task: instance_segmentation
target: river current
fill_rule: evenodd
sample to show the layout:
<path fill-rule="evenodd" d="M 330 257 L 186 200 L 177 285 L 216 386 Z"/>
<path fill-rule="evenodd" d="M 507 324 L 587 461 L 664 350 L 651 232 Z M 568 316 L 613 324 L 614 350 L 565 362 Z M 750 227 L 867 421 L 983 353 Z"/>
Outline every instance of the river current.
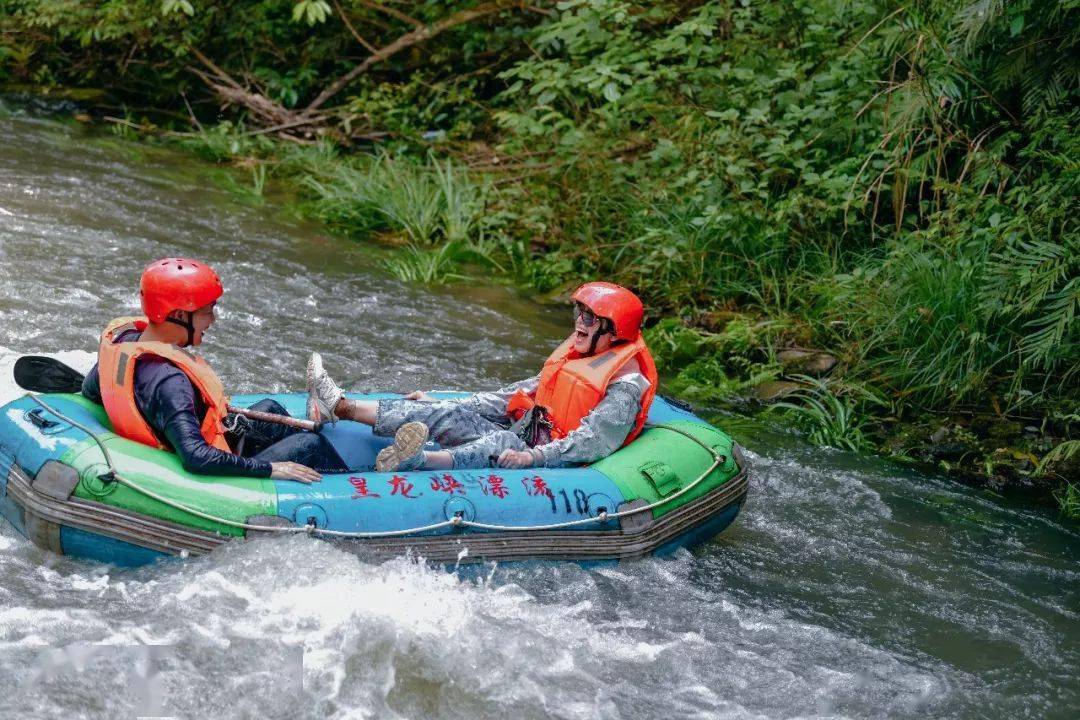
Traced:
<path fill-rule="evenodd" d="M 1030 507 L 868 457 L 812 447 L 795 438 L 734 417 L 716 419 L 745 444 L 753 466 L 750 500 L 731 529 L 695 552 L 589 571 L 573 564 L 527 564 L 453 574 L 407 557 L 375 565 L 313 538 L 293 537 L 231 544 L 207 557 L 126 570 L 42 552 L 0 520 L 0 718 L 122 718 L 151 715 L 185 718 L 738 718 L 823 717 L 1077 718 L 1080 712 L 1080 530 L 1045 508 Z M 565 331 L 568 314 L 491 287 L 422 288 L 394 281 L 382 267 L 380 250 L 333 236 L 288 214 L 278 199 L 243 192 L 244 174 L 207 166 L 181 154 L 91 134 L 81 128 L 8 112 L 0 115 L 0 402 L 17 395 L 8 369 L 20 353 L 55 353 L 86 370 L 100 329 L 111 317 L 137 312 L 137 274 L 154 257 L 185 254 L 205 259 L 222 274 L 227 290 L 203 351 L 232 392 L 301 390 L 306 353 L 316 349 L 350 390 L 482 389 L 533 374 Z"/>

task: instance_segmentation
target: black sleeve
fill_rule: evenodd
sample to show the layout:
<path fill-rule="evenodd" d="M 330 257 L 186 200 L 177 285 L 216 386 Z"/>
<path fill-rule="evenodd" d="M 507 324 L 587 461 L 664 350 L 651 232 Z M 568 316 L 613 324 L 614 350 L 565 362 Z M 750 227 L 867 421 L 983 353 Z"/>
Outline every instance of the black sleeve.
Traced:
<path fill-rule="evenodd" d="M 163 437 L 179 456 L 185 469 L 191 473 L 234 476 L 269 477 L 271 473 L 271 466 L 269 462 L 241 457 L 218 449 L 208 444 L 202 436 L 199 421 L 195 413 L 195 391 L 189 379 L 177 368 L 174 373 L 168 373 L 154 385 L 142 410 L 150 425 Z"/>
<path fill-rule="evenodd" d="M 84 396 L 96 403 L 102 404 L 98 366 L 95 362 L 95 364 L 84 378 L 82 385 L 81 391 Z"/>

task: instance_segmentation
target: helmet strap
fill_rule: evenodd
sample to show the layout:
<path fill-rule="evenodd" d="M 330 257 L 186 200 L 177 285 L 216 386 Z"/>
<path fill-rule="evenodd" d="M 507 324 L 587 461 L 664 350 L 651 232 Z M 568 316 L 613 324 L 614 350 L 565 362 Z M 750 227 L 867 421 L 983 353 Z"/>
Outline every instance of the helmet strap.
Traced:
<path fill-rule="evenodd" d="M 175 317 L 171 314 L 165 318 L 166 322 L 170 322 L 184 328 L 187 332 L 187 341 L 185 346 L 189 346 L 193 345 L 195 328 L 192 319 L 192 313 L 187 311 L 180 311 L 184 313 L 185 319 L 183 320 Z"/>
<path fill-rule="evenodd" d="M 610 331 L 610 321 L 605 318 L 598 318 L 599 327 L 597 329 L 594 333 L 589 348 L 588 355 L 591 356 L 595 353 L 600 337 L 604 334 Z"/>

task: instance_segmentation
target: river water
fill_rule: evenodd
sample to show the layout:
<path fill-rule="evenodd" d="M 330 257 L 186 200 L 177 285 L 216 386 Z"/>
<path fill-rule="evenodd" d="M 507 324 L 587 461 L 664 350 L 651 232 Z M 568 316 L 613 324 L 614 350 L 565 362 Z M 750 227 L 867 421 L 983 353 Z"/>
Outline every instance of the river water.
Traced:
<path fill-rule="evenodd" d="M 738 418 L 720 418 L 749 449 L 754 469 L 749 503 L 730 530 L 696 552 L 591 571 L 569 564 L 525 565 L 455 575 L 405 558 L 373 565 L 315 539 L 296 537 L 234 544 L 204 558 L 127 571 L 39 551 L 0 520 L 0 718 L 114 718 L 161 715 L 189 718 L 533 718 L 986 717 L 1075 718 L 1080 712 L 1080 532 L 1048 510 L 1021 505 L 869 458 L 816 448 Z M 508 290 L 483 287 L 417 288 L 394 281 L 381 268 L 381 251 L 331 236 L 287 214 L 273 196 L 264 203 L 235 189 L 245 178 L 168 151 L 88 134 L 80 128 L 7 113 L 0 120 L 0 400 L 15 394 L 8 369 L 19 353 L 57 352 L 85 369 L 105 321 L 137 310 L 137 273 L 153 258 L 176 254 L 202 257 L 218 269 L 228 288 L 203 352 L 233 392 L 300 390 L 307 351 L 321 350 L 329 368 L 351 389 L 483 388 L 532 374 L 565 330 L 566 312 L 538 306 Z"/>

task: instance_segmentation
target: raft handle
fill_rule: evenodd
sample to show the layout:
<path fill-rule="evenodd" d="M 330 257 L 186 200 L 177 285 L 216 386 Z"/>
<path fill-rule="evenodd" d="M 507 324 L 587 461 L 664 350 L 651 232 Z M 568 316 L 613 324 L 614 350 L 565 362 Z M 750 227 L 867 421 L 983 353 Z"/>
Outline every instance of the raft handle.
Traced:
<path fill-rule="evenodd" d="M 43 417 L 43 408 L 36 408 L 26 412 L 24 416 L 27 419 L 34 425 L 40 429 L 45 430 L 59 426 L 59 422 Z"/>

